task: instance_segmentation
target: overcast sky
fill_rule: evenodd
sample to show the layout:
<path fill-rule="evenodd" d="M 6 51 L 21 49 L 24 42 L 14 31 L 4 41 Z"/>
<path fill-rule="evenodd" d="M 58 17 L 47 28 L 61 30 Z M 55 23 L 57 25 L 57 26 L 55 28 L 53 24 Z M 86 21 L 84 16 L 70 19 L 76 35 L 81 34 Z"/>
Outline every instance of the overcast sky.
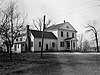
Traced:
<path fill-rule="evenodd" d="M 32 24 L 32 19 L 37 19 L 35 18 L 42 17 L 44 15 L 46 15 L 49 20 L 50 18 L 53 22 L 59 24 L 57 23 L 62 23 L 64 19 L 65 20 L 67 21 L 65 22 L 70 22 L 74 28 L 78 31 L 78 35 L 79 33 L 83 33 L 85 30 L 84 31 L 84 26 L 82 25 L 85 25 L 88 20 L 93 19 L 99 19 L 100 17 L 100 1 L 98 0 L 20 0 L 20 4 L 22 5 L 22 10 L 23 8 L 28 15 L 28 23 L 31 24 Z"/>

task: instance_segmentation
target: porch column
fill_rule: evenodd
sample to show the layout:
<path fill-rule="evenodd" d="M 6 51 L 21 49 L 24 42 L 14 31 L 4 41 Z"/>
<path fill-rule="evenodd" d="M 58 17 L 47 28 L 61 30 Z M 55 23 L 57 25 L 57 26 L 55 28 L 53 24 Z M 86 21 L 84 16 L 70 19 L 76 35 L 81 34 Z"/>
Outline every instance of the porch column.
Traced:
<path fill-rule="evenodd" d="M 75 49 L 77 49 L 77 41 L 75 41 Z"/>
<path fill-rule="evenodd" d="M 71 41 L 71 46 L 72 48 L 70 49 L 73 49 L 73 41 Z"/>
<path fill-rule="evenodd" d="M 70 41 L 70 51 L 72 48 L 72 41 Z"/>

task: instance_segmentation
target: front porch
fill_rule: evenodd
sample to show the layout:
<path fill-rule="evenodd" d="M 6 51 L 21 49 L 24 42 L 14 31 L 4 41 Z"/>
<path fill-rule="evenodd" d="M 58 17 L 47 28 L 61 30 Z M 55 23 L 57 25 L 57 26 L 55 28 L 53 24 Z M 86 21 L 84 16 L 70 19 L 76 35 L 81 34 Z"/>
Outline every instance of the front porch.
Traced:
<path fill-rule="evenodd" d="M 66 48 L 64 49 L 69 50 L 76 50 L 77 48 L 77 39 L 75 38 L 68 38 L 64 40 L 65 42 L 65 46 Z"/>

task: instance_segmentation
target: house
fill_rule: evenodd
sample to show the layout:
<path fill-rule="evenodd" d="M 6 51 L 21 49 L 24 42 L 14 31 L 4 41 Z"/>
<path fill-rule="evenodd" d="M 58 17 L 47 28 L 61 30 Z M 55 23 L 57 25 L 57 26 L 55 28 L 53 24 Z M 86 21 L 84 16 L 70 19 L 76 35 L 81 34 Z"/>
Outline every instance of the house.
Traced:
<path fill-rule="evenodd" d="M 75 50 L 77 47 L 77 32 L 72 25 L 68 22 L 63 22 L 65 23 L 59 23 L 61 24 L 54 25 L 46 29 L 46 31 L 51 32 L 57 37 L 58 48 L 56 49 L 61 50 Z"/>
<path fill-rule="evenodd" d="M 27 48 L 26 50 L 26 33 L 22 34 L 21 34 L 15 39 L 14 44 L 12 50 L 14 52 L 20 53 L 25 52 L 26 52 Z"/>
<path fill-rule="evenodd" d="M 63 22 L 65 23 L 56 24 L 58 25 L 53 25 L 49 27 L 46 29 L 45 28 L 44 34 L 44 38 L 43 51 L 47 51 L 51 50 L 55 51 L 59 50 L 57 51 L 66 50 L 76 50 L 77 48 L 77 32 L 72 25 L 68 22 Z M 25 34 L 20 34 L 18 38 L 16 39 L 13 47 L 13 51 L 18 52 L 28 52 L 32 51 L 33 52 L 37 51 L 41 51 L 42 39 L 42 31 L 33 30 L 29 29 L 29 24 L 26 28 Z"/>

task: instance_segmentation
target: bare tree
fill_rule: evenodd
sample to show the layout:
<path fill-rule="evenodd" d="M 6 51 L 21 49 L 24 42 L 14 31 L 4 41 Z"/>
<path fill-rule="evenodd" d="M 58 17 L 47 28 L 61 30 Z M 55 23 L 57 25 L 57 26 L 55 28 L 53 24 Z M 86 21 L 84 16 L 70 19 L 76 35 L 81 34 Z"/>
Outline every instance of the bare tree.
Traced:
<path fill-rule="evenodd" d="M 97 52 L 99 52 L 98 39 L 98 34 L 99 30 L 98 32 L 99 28 L 99 21 L 95 20 L 89 20 L 86 27 L 85 28 L 89 29 L 85 32 L 92 32 L 94 35 L 96 43 L 97 48 Z"/>
<path fill-rule="evenodd" d="M 43 19 L 41 18 L 36 19 L 38 20 L 33 20 L 33 25 L 37 30 L 42 31 L 43 29 Z M 45 28 L 47 28 L 51 25 L 52 21 L 49 19 L 46 21 Z"/>
<path fill-rule="evenodd" d="M 24 30 L 25 17 L 23 18 L 22 18 L 20 13 L 18 12 L 17 7 L 18 9 L 17 2 L 13 1 L 10 1 L 8 5 L 7 5 L 5 9 L 3 9 L 1 13 L 0 24 L 0 33 L 1 37 L 4 41 L 4 45 L 5 44 L 7 48 L 7 52 L 11 51 L 10 52 L 10 59 L 12 59 L 12 55 L 11 57 L 12 53 L 12 50 L 11 49 L 13 46 L 14 41 L 20 33 L 23 29 Z"/>
<path fill-rule="evenodd" d="M 80 50 L 82 50 L 83 40 L 83 34 L 79 34 L 81 35 L 78 35 L 78 45 Z"/>
<path fill-rule="evenodd" d="M 88 40 L 84 40 L 83 43 L 83 50 L 86 52 L 90 47 L 89 41 Z"/>

